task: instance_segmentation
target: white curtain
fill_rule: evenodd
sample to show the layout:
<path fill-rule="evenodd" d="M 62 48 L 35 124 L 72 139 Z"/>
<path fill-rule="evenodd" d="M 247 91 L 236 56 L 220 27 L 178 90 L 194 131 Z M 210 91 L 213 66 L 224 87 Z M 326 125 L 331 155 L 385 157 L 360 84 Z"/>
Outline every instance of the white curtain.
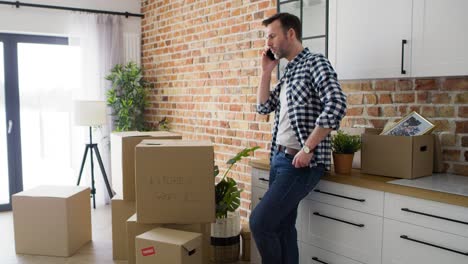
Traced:
<path fill-rule="evenodd" d="M 72 18 L 72 27 L 70 31 L 70 45 L 79 46 L 81 53 L 81 74 L 82 86 L 75 96 L 75 100 L 99 100 L 106 101 L 106 91 L 111 88 L 111 83 L 105 79 L 115 64 L 124 63 L 123 56 L 124 52 L 123 43 L 122 17 L 116 16 L 97 14 L 75 14 Z M 93 129 L 93 143 L 97 142 L 105 169 L 110 182 L 112 182 L 110 159 L 110 133 L 113 128 L 110 115 L 112 110 L 108 109 L 108 115 L 107 124 L 101 127 Z M 109 203 L 110 200 L 103 179 L 99 166 L 95 158 L 94 167 L 94 172 L 97 192 L 96 199 L 96 203 Z M 81 148 L 73 148 L 79 150 L 74 157 L 82 157 L 84 149 L 84 144 L 89 142 L 88 128 L 82 128 L 83 132 L 80 138 Z M 90 176 L 89 159 L 84 170 L 82 180 L 83 184 L 90 184 Z M 74 167 L 78 169 L 81 164 L 81 158 L 76 158 Z"/>

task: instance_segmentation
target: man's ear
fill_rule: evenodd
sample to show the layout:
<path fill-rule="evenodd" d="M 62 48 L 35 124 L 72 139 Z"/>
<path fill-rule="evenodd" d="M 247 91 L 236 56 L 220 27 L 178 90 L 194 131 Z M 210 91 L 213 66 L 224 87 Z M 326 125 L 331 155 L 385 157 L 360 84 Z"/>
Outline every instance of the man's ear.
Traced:
<path fill-rule="evenodd" d="M 295 39 L 296 38 L 296 34 L 294 29 L 293 28 L 289 28 L 288 32 L 287 33 L 289 38 Z"/>

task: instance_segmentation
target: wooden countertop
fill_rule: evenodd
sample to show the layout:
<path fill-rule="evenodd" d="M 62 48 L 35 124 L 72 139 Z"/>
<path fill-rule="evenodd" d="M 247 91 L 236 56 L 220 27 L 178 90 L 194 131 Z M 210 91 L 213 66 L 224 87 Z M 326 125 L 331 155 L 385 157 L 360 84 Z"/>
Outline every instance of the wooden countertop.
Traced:
<path fill-rule="evenodd" d="M 322 179 L 338 183 L 344 184 L 376 190 L 392 193 L 428 200 L 460 206 L 468 207 L 468 196 L 454 194 L 431 190 L 388 183 L 390 181 L 396 180 L 396 178 L 373 175 L 361 173 L 360 170 L 353 170 L 351 175 L 345 175 L 337 174 L 332 171 L 327 173 Z M 252 160 L 248 163 L 255 168 L 265 170 L 269 170 L 269 160 Z"/>

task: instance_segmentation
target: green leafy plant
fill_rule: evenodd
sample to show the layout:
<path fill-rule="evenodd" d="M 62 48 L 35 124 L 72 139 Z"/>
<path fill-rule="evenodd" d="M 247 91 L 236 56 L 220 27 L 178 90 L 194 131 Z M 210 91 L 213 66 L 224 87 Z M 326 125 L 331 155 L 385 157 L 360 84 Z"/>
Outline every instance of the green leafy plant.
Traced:
<path fill-rule="evenodd" d="M 126 65 L 116 64 L 106 79 L 112 82 L 112 88 L 107 93 L 107 104 L 112 107 L 114 119 L 117 131 L 125 131 L 134 130 L 143 131 L 148 130 L 144 120 L 144 110 L 148 104 L 147 99 L 147 83 L 143 80 L 142 69 L 134 62 L 130 62 Z"/>
<path fill-rule="evenodd" d="M 354 153 L 360 149 L 361 147 L 361 139 L 359 135 L 350 135 L 343 132 L 343 131 L 339 130 L 336 134 L 332 136 L 331 142 L 331 146 L 334 153 L 341 154 L 350 154 Z"/>
<path fill-rule="evenodd" d="M 229 211 L 230 212 L 234 212 L 240 205 L 240 194 L 242 190 L 238 188 L 237 183 L 233 178 L 227 177 L 227 175 L 234 165 L 244 157 L 250 156 L 253 152 L 260 147 L 256 146 L 251 148 L 246 148 L 239 152 L 232 158 L 225 163 L 228 164 L 228 168 L 223 175 L 221 180 L 215 185 L 216 216 L 218 218 L 226 218 Z M 219 170 L 218 166 L 215 166 L 215 171 L 214 175 L 215 177 L 219 174 Z"/>

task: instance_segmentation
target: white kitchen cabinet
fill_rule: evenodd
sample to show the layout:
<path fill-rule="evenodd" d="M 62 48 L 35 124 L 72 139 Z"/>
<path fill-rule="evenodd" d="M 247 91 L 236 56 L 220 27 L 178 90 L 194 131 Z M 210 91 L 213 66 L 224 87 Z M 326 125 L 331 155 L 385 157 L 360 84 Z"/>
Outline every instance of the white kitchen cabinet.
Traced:
<path fill-rule="evenodd" d="M 329 251 L 325 250 L 303 243 L 301 243 L 300 248 L 300 264 L 321 264 L 325 263 L 330 264 L 361 264 L 361 263 L 353 260 L 334 253 Z"/>
<path fill-rule="evenodd" d="M 329 56 L 337 72 L 339 79 L 359 79 L 388 78 L 410 76 L 410 71 L 412 8 L 412 0 L 352 0 L 333 0 L 330 6 L 330 25 L 329 39 L 330 45 Z M 407 74 L 401 73 L 402 65 Z M 408 40 L 406 44 L 402 44 L 403 40 Z M 402 61 L 403 49 L 405 54 Z"/>
<path fill-rule="evenodd" d="M 449 263 L 452 264 L 464 264 L 468 263 L 468 238 L 446 233 L 431 229 L 405 223 L 389 219 L 385 219 L 384 224 L 383 247 L 383 253 L 382 264 L 412 264 L 416 263 L 433 264 Z"/>
<path fill-rule="evenodd" d="M 320 202 L 336 206 L 379 216 L 383 216 L 384 192 L 343 184 L 322 180 L 317 185 L 312 192 L 308 195 L 306 199 L 314 200 Z"/>
<path fill-rule="evenodd" d="M 468 26 L 468 17 L 466 13 L 468 9 L 468 1 L 464 0 L 413 0 L 413 8 L 412 69 L 411 73 L 413 77 L 434 76 L 447 76 L 468 75 L 468 36 L 467 32 Z"/>
<path fill-rule="evenodd" d="M 465 13 L 468 8 L 468 0 L 391 0 L 331 0 L 330 7 L 329 48 L 329 57 L 337 72 L 339 79 L 367 79 L 436 76 L 455 76 L 468 74 L 468 35 L 465 30 L 468 26 L 468 17 Z"/>
<path fill-rule="evenodd" d="M 437 230 L 448 233 L 468 237 L 468 208 L 431 201 L 400 195 L 389 193 L 385 193 L 385 218 L 391 219 Z"/>
<path fill-rule="evenodd" d="M 302 233 L 302 239 L 304 243 L 332 252 L 363 263 L 372 264 L 377 264 L 381 262 L 381 249 L 382 233 L 383 217 L 371 215 L 310 200 L 303 200 L 305 210 L 301 212 Z"/>

